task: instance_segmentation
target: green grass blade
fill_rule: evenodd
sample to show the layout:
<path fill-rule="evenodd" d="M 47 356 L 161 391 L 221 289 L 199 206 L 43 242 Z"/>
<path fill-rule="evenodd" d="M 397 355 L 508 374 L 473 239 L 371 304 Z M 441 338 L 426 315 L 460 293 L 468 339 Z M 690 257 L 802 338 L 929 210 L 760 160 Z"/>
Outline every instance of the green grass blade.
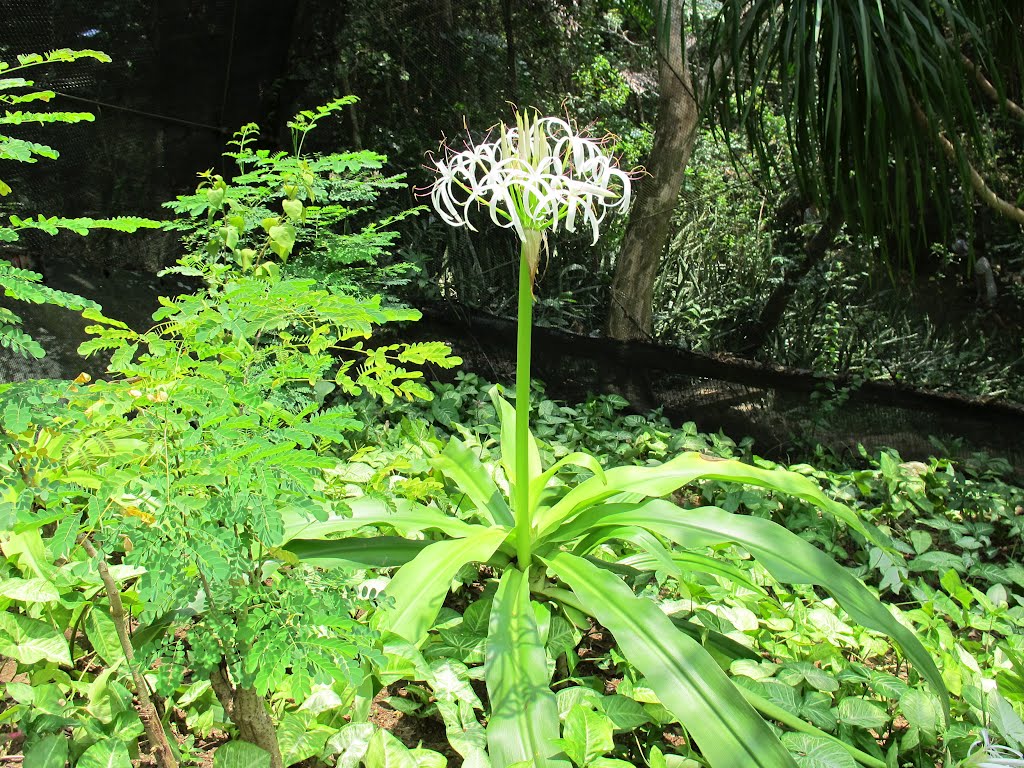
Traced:
<path fill-rule="evenodd" d="M 438 542 L 429 546 L 395 574 L 383 593 L 394 602 L 375 616 L 374 627 L 381 631 L 390 631 L 417 645 L 424 639 L 428 630 L 436 618 L 456 574 L 466 563 L 487 561 L 506 538 L 508 531 L 475 526 L 473 534 L 465 538 Z"/>
<path fill-rule="evenodd" d="M 554 573 L 571 588 L 583 607 L 611 632 L 623 654 L 644 676 L 661 701 L 689 732 L 712 768 L 795 768 L 795 762 L 764 721 L 745 700 L 711 656 L 695 641 L 675 628 L 669 618 L 651 601 L 636 597 L 620 579 L 582 559 L 564 552 L 545 562 Z"/>
<path fill-rule="evenodd" d="M 560 750 L 551 742 L 559 737 L 557 701 L 550 689 L 544 648 L 531 602 L 528 580 L 520 570 L 508 569 L 502 576 L 490 613 L 485 666 L 485 677 L 491 709 L 487 730 L 488 748 L 493 768 L 504 768 L 518 762 L 532 759 L 537 768 L 569 767 L 567 761 L 550 758 Z"/>
<path fill-rule="evenodd" d="M 789 583 L 818 585 L 827 590 L 856 621 L 865 626 L 887 634 L 897 642 L 908 659 L 941 699 L 947 721 L 949 716 L 948 692 L 935 663 L 913 632 L 900 623 L 878 599 L 854 576 L 824 553 L 798 536 L 772 521 L 754 517 L 729 513 L 712 506 L 686 510 L 664 500 L 653 500 L 640 505 L 608 505 L 590 510 L 573 523 L 612 526 L 634 525 L 666 537 L 687 548 L 711 546 L 732 542 L 744 547 L 778 580 Z"/>

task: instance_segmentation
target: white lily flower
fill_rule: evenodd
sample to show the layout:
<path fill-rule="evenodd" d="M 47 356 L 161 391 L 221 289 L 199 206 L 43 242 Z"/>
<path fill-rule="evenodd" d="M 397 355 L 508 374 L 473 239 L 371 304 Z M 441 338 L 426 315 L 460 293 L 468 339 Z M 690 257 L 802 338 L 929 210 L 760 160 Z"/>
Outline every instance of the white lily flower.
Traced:
<path fill-rule="evenodd" d="M 542 118 L 519 114 L 515 127 L 502 126 L 498 140 L 480 144 L 435 162 L 438 176 L 431 189 L 431 203 L 443 220 L 450 225 L 473 227 L 469 215 L 472 205 L 484 205 L 489 209 L 492 221 L 501 227 L 514 229 L 521 240 L 526 241 L 527 231 L 544 232 L 562 227 L 573 233 L 581 220 L 591 228 L 594 242 L 599 238 L 601 222 L 609 212 L 627 211 L 630 201 L 630 180 L 628 175 L 616 167 L 597 142 L 576 134 L 567 122 L 553 117 Z"/>
<path fill-rule="evenodd" d="M 968 756 L 959 764 L 958 768 L 1004 768 L 1009 767 L 1024 768 L 1024 754 L 1009 747 L 992 743 L 987 730 L 982 730 L 980 739 L 971 746 Z M 974 749 L 980 745 L 981 749 L 977 751 Z"/>

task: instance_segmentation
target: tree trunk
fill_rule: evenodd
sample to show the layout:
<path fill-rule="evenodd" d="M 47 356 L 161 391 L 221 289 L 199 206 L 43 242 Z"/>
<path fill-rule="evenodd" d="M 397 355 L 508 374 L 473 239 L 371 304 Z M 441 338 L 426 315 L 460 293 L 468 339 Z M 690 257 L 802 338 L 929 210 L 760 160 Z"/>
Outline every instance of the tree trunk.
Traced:
<path fill-rule="evenodd" d="M 236 686 L 231 680 L 225 663 L 213 672 L 210 677 L 214 692 L 232 723 L 238 728 L 240 740 L 259 746 L 270 755 L 271 768 L 284 768 L 283 760 L 274 724 L 267 709 L 265 700 L 252 689 Z"/>
<path fill-rule="evenodd" d="M 655 279 L 667 238 L 670 223 L 696 136 L 699 113 L 683 40 L 682 31 L 684 0 L 663 0 L 657 27 L 657 41 L 659 52 L 659 101 L 653 146 L 649 158 L 646 176 L 639 186 L 616 267 L 611 288 L 611 306 L 606 330 L 610 337 L 623 340 L 651 337 L 652 331 L 652 305 Z"/>
<path fill-rule="evenodd" d="M 758 317 L 744 335 L 744 340 L 740 351 L 746 355 L 753 355 L 766 344 L 770 335 L 779 325 L 791 299 L 802 281 L 810 271 L 823 261 L 834 241 L 842 222 L 841 216 L 834 212 L 826 213 L 817 231 L 804 245 L 802 257 L 795 267 L 786 272 L 781 283 L 775 288 Z"/>
<path fill-rule="evenodd" d="M 160 768 L 178 768 L 178 764 L 165 733 L 153 699 L 150 695 L 143 672 L 136 662 L 128 628 L 128 621 L 125 614 L 119 588 L 111 574 L 105 560 L 95 548 L 86 535 L 80 541 L 88 556 L 97 560 L 98 571 L 105 589 L 110 607 L 110 613 L 127 666 L 135 684 L 138 713 L 146 734 L 151 754 Z"/>

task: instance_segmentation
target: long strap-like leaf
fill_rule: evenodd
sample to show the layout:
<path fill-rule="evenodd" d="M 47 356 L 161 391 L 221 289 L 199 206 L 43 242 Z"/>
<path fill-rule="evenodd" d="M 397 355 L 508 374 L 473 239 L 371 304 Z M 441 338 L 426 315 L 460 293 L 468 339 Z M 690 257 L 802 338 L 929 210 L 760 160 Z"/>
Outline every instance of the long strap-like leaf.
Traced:
<path fill-rule="evenodd" d="M 454 482 L 469 498 L 477 509 L 478 513 L 492 524 L 510 526 L 514 525 L 514 519 L 507 501 L 500 491 L 486 468 L 474 452 L 464 443 L 456 438 L 452 438 L 441 454 L 432 459 L 432 464 Z"/>
<path fill-rule="evenodd" d="M 498 391 L 497 387 L 493 387 L 489 393 L 492 401 L 499 414 L 501 427 L 500 440 L 501 462 L 511 486 L 515 486 L 517 482 L 515 461 L 516 433 L 517 418 L 515 408 L 502 397 Z M 529 432 L 527 444 L 529 475 L 528 479 L 537 477 L 542 473 L 542 469 L 538 446 L 533 435 Z"/>
<path fill-rule="evenodd" d="M 475 526 L 474 534 L 462 539 L 441 541 L 431 545 L 397 572 L 383 593 L 394 602 L 375 616 L 374 627 L 381 631 L 391 631 L 417 645 L 422 642 L 440 609 L 456 574 L 466 563 L 487 561 L 509 534 L 505 529 L 492 529 Z"/>
<path fill-rule="evenodd" d="M 571 588 L 584 608 L 611 632 L 623 654 L 644 676 L 661 701 L 689 732 L 712 768 L 795 768 L 795 762 L 761 717 L 747 703 L 712 657 L 695 641 L 675 628 L 667 616 L 651 601 L 636 597 L 620 579 L 579 557 L 563 553 L 544 561 L 554 573 Z"/>
<path fill-rule="evenodd" d="M 519 570 L 509 569 L 502 576 L 490 613 L 485 667 L 485 676 L 491 711 L 486 737 L 493 768 L 504 768 L 515 763 L 532 759 L 537 768 L 568 768 L 568 762 L 550 758 L 559 749 L 551 743 L 559 737 L 558 712 L 555 698 L 550 688 L 544 648 L 531 604 L 528 579 Z"/>
<path fill-rule="evenodd" d="M 555 505 L 542 513 L 538 527 L 542 538 L 558 530 L 560 539 L 565 540 L 559 527 L 576 513 L 621 493 L 633 493 L 654 498 L 665 496 L 687 484 L 699 480 L 715 480 L 755 485 L 802 499 L 829 513 L 866 537 L 879 544 L 886 543 L 883 534 L 862 520 L 849 508 L 825 495 L 819 486 L 807 477 L 782 469 L 764 469 L 733 460 L 718 459 L 693 452 L 683 454 L 657 467 L 622 466 L 606 470 L 604 477 L 591 477 L 572 490 Z"/>
<path fill-rule="evenodd" d="M 863 625 L 887 634 L 897 642 L 910 662 L 927 681 L 942 702 L 947 722 L 949 717 L 948 693 L 942 678 L 933 660 L 912 631 L 899 622 L 879 600 L 852 574 L 814 546 L 785 528 L 769 520 L 730 513 L 715 507 L 703 507 L 689 511 L 664 500 L 652 500 L 639 505 L 608 505 L 593 508 L 579 517 L 578 524 L 592 527 L 634 525 L 669 538 L 686 547 L 701 547 L 733 542 L 745 548 L 778 580 L 788 583 L 819 585 L 832 594 L 853 619 Z"/>
<path fill-rule="evenodd" d="M 309 565 L 326 569 L 336 568 L 351 569 L 387 568 L 405 565 L 432 542 L 393 536 L 379 536 L 370 538 L 354 537 L 336 540 L 314 540 L 298 539 L 290 541 L 284 548 Z"/>
<path fill-rule="evenodd" d="M 281 541 L 286 542 L 298 537 L 308 540 L 325 538 L 329 535 L 368 526 L 388 526 L 403 533 L 430 530 L 437 530 L 450 536 L 462 537 L 472 532 L 473 526 L 451 515 L 446 514 L 437 509 L 404 499 L 395 499 L 393 508 L 379 498 L 365 496 L 346 501 L 348 508 L 345 514 L 332 514 L 321 520 L 313 519 L 305 510 L 289 509 L 283 513 L 285 530 Z"/>

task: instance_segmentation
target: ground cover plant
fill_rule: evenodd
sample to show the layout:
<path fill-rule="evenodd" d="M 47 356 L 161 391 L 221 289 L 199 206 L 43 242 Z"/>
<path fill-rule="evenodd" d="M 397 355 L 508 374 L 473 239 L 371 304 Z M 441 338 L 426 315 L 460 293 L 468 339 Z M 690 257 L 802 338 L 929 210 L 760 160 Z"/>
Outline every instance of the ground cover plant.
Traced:
<path fill-rule="evenodd" d="M 782 585 L 738 547 L 722 547 L 714 552 L 720 572 L 705 574 L 674 552 L 671 561 L 626 547 L 603 552 L 617 563 L 648 571 L 634 583 L 679 624 L 699 627 L 704 635 L 725 644 L 726 666 L 739 685 L 748 686 L 771 704 L 894 765 L 955 765 L 974 749 L 974 764 L 980 764 L 977 740 L 984 729 L 994 743 L 1022 747 L 1017 678 L 1023 591 L 1015 550 L 1023 490 L 1003 462 L 984 457 L 958 466 L 947 460 L 904 461 L 891 450 L 853 464 L 826 456 L 788 469 L 815 478 L 827 491 L 892 536 L 893 549 L 877 549 L 803 500 L 759 488 L 711 480 L 688 486 L 679 500 L 696 507 L 708 504 L 778 522 L 829 553 L 861 577 L 884 602 L 903 606 L 903 617 L 938 663 L 951 695 L 952 724 L 942 725 L 938 701 L 920 681 L 908 683 L 904 667 L 894 663 L 890 646 L 875 633 L 858 628 L 839 604 L 818 590 Z M 373 405 L 363 418 L 403 425 L 391 435 L 372 433 L 354 456 L 350 471 L 373 488 L 385 480 L 410 494 L 429 492 L 423 473 L 453 434 L 461 437 L 485 466 L 501 463 L 499 410 L 487 395 L 493 385 L 469 373 L 452 384 L 437 385 L 434 401 L 389 408 L 377 418 Z M 701 435 L 691 423 L 674 429 L 663 416 L 628 414 L 619 396 L 597 396 L 575 406 L 552 401 L 536 388 L 533 399 L 539 452 L 548 465 L 571 449 L 588 450 L 606 466 L 624 463 L 655 467 L 683 449 L 750 462 L 769 470 L 778 466 L 752 454 L 750 441 L 735 442 L 723 435 Z M 664 711 L 623 657 L 602 646 L 594 626 L 563 640 L 561 621 L 546 647 L 562 719 L 575 703 L 611 718 L 615 737 L 605 753 L 636 764 L 665 748 Z M 477 670 L 486 633 L 479 619 L 494 591 L 483 591 L 484 608 L 467 607 L 460 613 L 445 607 L 422 653 L 427 659 L 453 655 Z M 814 734 L 784 736 L 803 765 L 850 765 L 848 753 Z M 458 577 L 460 594 L 479 587 L 476 569 Z M 619 718 L 626 707 L 645 723 Z M 410 438 L 422 445 L 415 455 L 407 451 Z M 434 428 L 415 427 L 425 418 Z M 402 697 L 394 705 L 409 708 Z"/>
<path fill-rule="evenodd" d="M 597 240 L 606 217 L 627 206 L 630 181 L 595 143 L 562 121 L 524 114 L 490 140 L 441 159 L 431 203 L 450 225 L 469 225 L 477 206 L 520 238 L 518 370 L 513 393 L 468 376 L 430 392 L 416 366 L 456 364 L 444 344 L 372 344 L 377 327 L 417 316 L 378 295 L 404 276 L 387 259 L 389 219 L 354 224 L 398 179 L 381 175 L 383 157 L 371 152 L 307 154 L 304 138 L 351 101 L 342 98 L 292 119 L 292 152 L 262 150 L 253 125 L 237 132 L 226 156 L 239 168 L 233 177 L 203 172 L 197 192 L 170 203 L 185 252 L 173 271 L 202 281 L 195 294 L 164 298 L 150 330 L 132 330 L 93 306 L 77 305 L 95 324 L 82 353 L 111 353 L 105 379 L 10 384 L 0 387 L 0 602 L 0 653 L 10 660 L 1 723 L 10 730 L 11 756 L 42 768 L 190 764 L 213 756 L 214 766 L 441 766 L 450 758 L 471 766 L 974 766 L 1021 764 L 1024 649 L 1019 641 L 1024 579 L 1017 557 L 1021 492 L 996 461 L 912 463 L 886 452 L 852 469 L 823 456 L 811 465 L 780 466 L 754 457 L 749 442 L 674 428 L 659 416 L 622 416 L 623 400 L 598 396 L 574 407 L 553 402 L 529 379 L 533 290 L 547 231 L 580 228 Z M 378 725 L 387 707 L 426 727 L 405 738 Z M 439 721 L 445 738 L 419 744 L 428 723 Z"/>

